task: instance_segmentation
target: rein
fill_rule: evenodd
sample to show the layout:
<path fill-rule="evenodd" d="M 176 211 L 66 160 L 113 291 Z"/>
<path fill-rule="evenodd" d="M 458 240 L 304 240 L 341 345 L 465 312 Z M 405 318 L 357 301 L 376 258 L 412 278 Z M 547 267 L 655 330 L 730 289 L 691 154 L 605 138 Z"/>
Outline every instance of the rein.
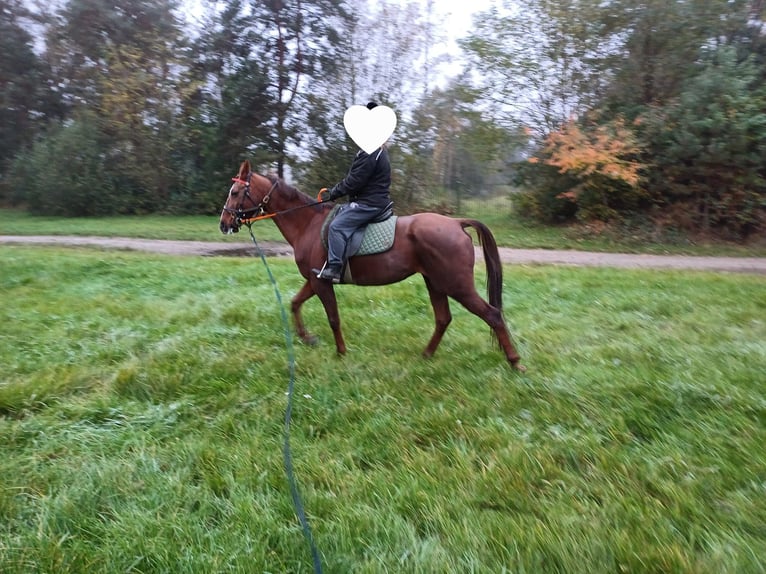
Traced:
<path fill-rule="evenodd" d="M 252 218 L 240 219 L 240 223 L 246 225 L 260 220 L 273 218 L 277 216 L 308 207 L 319 205 L 324 202 L 315 202 L 303 205 L 290 208 L 276 212 L 268 213 L 262 213 Z"/>
<path fill-rule="evenodd" d="M 321 558 L 312 534 L 294 473 L 293 461 L 290 443 L 290 430 L 294 396 L 296 363 L 291 333 L 285 308 L 276 280 L 268 264 L 263 251 L 259 246 L 252 230 L 252 226 L 248 222 L 248 227 L 253 244 L 263 263 L 273 287 L 276 299 L 280 310 L 288 359 L 289 377 L 287 393 L 287 403 L 284 422 L 284 433 L 283 454 L 284 466 L 295 511 L 310 549 L 315 574 L 322 574 Z"/>
<path fill-rule="evenodd" d="M 305 207 L 310 207 L 323 203 L 319 201 L 267 214 L 266 209 L 270 201 L 272 193 L 276 190 L 280 182 L 278 178 L 273 181 L 271 187 L 258 204 L 250 193 L 252 172 L 248 172 L 246 178 L 234 177 L 232 181 L 245 187 L 241 200 L 236 208 L 223 207 L 225 211 L 235 218 L 237 224 L 247 226 L 254 246 L 262 261 L 272 284 L 281 315 L 288 359 L 289 377 L 287 392 L 287 403 L 284 422 L 283 458 L 285 470 L 294 508 L 310 550 L 315 574 L 322 574 L 321 558 L 313 537 L 295 476 L 290 441 L 290 432 L 295 386 L 295 354 L 292 343 L 292 336 L 284 304 L 274 276 L 268 264 L 263 251 L 259 246 L 252 229 L 252 223 L 259 220 L 272 218 Z M 244 210 L 246 200 L 250 201 L 252 206 Z"/>

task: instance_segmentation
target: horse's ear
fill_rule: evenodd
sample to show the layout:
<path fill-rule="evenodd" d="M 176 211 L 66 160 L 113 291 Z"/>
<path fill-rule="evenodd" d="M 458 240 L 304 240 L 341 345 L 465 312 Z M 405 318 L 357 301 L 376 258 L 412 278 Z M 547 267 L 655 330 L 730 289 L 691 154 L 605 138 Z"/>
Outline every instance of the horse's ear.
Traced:
<path fill-rule="evenodd" d="M 241 165 L 240 167 L 239 174 L 239 179 L 243 179 L 250 173 L 251 169 L 250 165 L 249 160 L 245 160 Z"/>

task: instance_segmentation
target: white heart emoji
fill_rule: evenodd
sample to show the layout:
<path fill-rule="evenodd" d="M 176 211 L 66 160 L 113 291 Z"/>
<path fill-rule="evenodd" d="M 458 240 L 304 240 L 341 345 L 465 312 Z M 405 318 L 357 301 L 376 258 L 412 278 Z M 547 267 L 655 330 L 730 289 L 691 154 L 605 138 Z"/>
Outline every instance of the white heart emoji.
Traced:
<path fill-rule="evenodd" d="M 387 106 L 379 105 L 371 109 L 361 105 L 353 105 L 345 111 L 343 122 L 347 133 L 359 148 L 370 154 L 386 142 L 393 133 L 397 123 L 396 113 Z"/>

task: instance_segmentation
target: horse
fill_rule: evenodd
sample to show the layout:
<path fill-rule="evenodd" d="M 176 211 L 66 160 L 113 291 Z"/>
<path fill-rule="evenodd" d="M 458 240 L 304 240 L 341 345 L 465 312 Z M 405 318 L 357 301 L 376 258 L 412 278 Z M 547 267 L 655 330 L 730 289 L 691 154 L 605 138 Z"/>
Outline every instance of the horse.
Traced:
<path fill-rule="evenodd" d="M 510 366 L 519 371 L 525 371 L 507 328 L 502 310 L 502 266 L 494 236 L 486 225 L 474 219 L 453 218 L 434 213 L 419 213 L 397 217 L 393 246 L 383 253 L 351 256 L 347 262 L 355 285 L 370 286 L 393 284 L 418 273 L 423 276 L 433 310 L 435 326 L 432 336 L 422 355 L 429 358 L 435 353 L 452 318 L 448 298 L 454 299 L 489 325 Z M 293 249 L 295 262 L 306 282 L 291 301 L 291 313 L 298 337 L 306 344 L 314 345 L 318 340 L 306 330 L 301 313 L 301 306 L 315 294 L 321 301 L 334 337 L 337 355 L 345 355 L 347 350 L 343 336 L 333 282 L 317 277 L 312 269 L 322 268 L 328 254 L 320 239 L 322 227 L 332 208 L 331 203 L 318 201 L 274 176 L 265 176 L 251 171 L 250 161 L 243 161 L 229 190 L 227 199 L 220 216 L 220 231 L 225 234 L 235 233 L 244 225 L 251 225 L 254 220 L 270 218 Z M 475 253 L 472 239 L 466 228 L 474 229 L 482 246 L 487 274 L 487 302 L 477 293 L 474 278 Z"/>

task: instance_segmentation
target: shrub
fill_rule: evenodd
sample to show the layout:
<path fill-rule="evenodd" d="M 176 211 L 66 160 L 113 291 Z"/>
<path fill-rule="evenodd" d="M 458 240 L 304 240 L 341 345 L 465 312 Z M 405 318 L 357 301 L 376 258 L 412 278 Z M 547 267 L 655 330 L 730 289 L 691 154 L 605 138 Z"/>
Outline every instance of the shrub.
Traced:
<path fill-rule="evenodd" d="M 91 216 L 122 212 L 125 207 L 107 165 L 105 149 L 95 116 L 86 113 L 67 123 L 53 128 L 30 148 L 16 156 L 9 175 L 12 203 L 25 205 L 30 212 L 71 216 Z"/>
<path fill-rule="evenodd" d="M 648 204 L 649 197 L 643 185 L 643 174 L 645 167 L 639 160 L 641 145 L 633 132 L 621 118 L 602 123 L 569 121 L 548 136 L 541 150 L 520 171 L 521 183 L 529 190 L 521 196 L 520 207 L 522 211 L 541 221 L 559 221 L 572 219 L 605 221 L 618 220 L 627 212 L 632 212 Z"/>

